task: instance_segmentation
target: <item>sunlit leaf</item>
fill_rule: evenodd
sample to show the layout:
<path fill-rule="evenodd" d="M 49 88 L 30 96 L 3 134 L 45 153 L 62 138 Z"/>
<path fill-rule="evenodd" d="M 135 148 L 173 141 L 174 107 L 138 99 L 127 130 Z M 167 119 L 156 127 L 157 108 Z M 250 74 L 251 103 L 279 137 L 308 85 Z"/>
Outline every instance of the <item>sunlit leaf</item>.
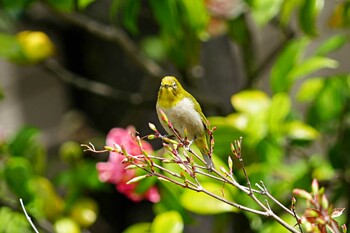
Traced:
<path fill-rule="evenodd" d="M 188 210 L 195 213 L 200 214 L 207 214 L 209 215 L 222 213 L 227 212 L 239 211 L 232 206 L 214 198 L 206 194 L 201 192 L 197 192 L 187 189 L 186 188 L 180 198 L 183 206 Z M 229 201 L 232 201 L 232 197 L 230 192 L 219 183 L 212 183 L 206 182 L 208 183 L 202 183 L 203 188 L 216 195 Z"/>
<path fill-rule="evenodd" d="M 308 79 L 302 83 L 296 95 L 297 99 L 302 102 L 311 101 L 313 101 L 317 96 L 323 87 L 324 83 L 324 79 L 322 78 L 310 78 L 312 79 Z"/>
<path fill-rule="evenodd" d="M 299 12 L 299 23 L 301 28 L 304 32 L 305 33 L 309 35 L 316 35 L 317 33 L 317 18 L 320 11 L 323 7 L 324 3 L 324 0 L 305 0 L 301 6 L 301 8 Z"/>
<path fill-rule="evenodd" d="M 274 17 L 276 16 L 280 9 L 281 5 L 283 2 L 283 0 L 263 0 L 265 1 L 257 0 L 253 0 L 252 3 L 252 16 L 255 21 L 258 25 L 262 26 L 264 25 Z"/>
<path fill-rule="evenodd" d="M 3 206 L 1 207 L 0 208 L 0 223 L 1 221 L 0 228 L 0 232 L 7 233 L 32 233 L 33 231 L 28 221 L 23 213 L 17 212 L 14 211 L 7 207 Z"/>
<path fill-rule="evenodd" d="M 268 117 L 269 125 L 271 131 L 276 131 L 280 128 L 282 123 L 285 119 L 289 113 L 291 108 L 291 102 L 290 98 L 287 94 L 283 93 L 276 93 L 272 98 L 271 104 Z"/>
<path fill-rule="evenodd" d="M 302 39 L 295 40 L 291 42 L 283 49 L 282 53 L 278 56 L 277 60 L 273 66 L 271 70 L 271 75 L 270 79 L 272 89 L 275 93 L 278 92 L 283 92 L 288 91 L 291 85 L 291 80 L 287 78 L 289 73 L 294 67 L 298 66 L 305 49 L 309 41 L 305 38 L 300 38 Z"/>
<path fill-rule="evenodd" d="M 178 212 L 174 211 L 169 211 L 157 215 L 153 221 L 151 228 L 152 233 L 162 233 L 166 232 L 171 233 L 182 233 L 183 231 L 184 226 L 183 221 L 181 216 Z"/>
<path fill-rule="evenodd" d="M 270 103 L 270 99 L 267 95 L 267 94 L 261 91 L 257 90 L 249 90 L 247 91 L 243 91 L 236 94 L 231 97 L 231 102 L 233 106 L 237 111 L 250 114 L 256 114 L 267 109 L 269 107 Z"/>
<path fill-rule="evenodd" d="M 347 42 L 348 42 L 348 37 L 344 35 L 335 35 L 328 39 L 319 46 L 315 52 L 315 54 L 319 56 L 323 56 L 340 48 Z"/>
<path fill-rule="evenodd" d="M 299 140 L 315 140 L 319 135 L 318 131 L 316 130 L 312 127 L 303 123 L 304 122 L 298 121 L 288 122 L 286 129 L 287 136 L 292 139 Z"/>
<path fill-rule="evenodd" d="M 290 81 L 290 83 L 292 83 L 296 80 L 302 77 L 320 69 L 327 68 L 335 68 L 338 66 L 338 62 L 335 60 L 329 58 L 323 57 L 319 57 L 315 56 L 307 59 L 301 63 L 297 66 L 294 67 L 291 71 L 288 76 L 288 78 Z"/>
<path fill-rule="evenodd" d="M 137 223 L 132 225 L 125 229 L 122 233 L 149 233 L 151 228 L 151 223 L 143 222 L 139 223 Z"/>

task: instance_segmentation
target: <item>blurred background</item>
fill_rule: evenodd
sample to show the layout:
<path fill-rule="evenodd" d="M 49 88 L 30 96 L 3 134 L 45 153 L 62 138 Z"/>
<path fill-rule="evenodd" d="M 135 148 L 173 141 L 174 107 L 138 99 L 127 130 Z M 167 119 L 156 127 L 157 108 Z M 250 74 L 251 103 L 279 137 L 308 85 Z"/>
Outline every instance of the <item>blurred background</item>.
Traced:
<path fill-rule="evenodd" d="M 125 187 L 125 178 L 136 176 L 120 170 L 121 165 L 104 154 L 84 153 L 79 144 L 91 142 L 98 148 L 103 148 L 107 137 L 121 143 L 133 126 L 142 136 L 151 133 L 147 122 L 152 122 L 161 130 L 155 111 L 155 104 L 161 78 L 166 75 L 176 76 L 187 90 L 195 96 L 212 125 L 216 126 L 214 155 L 219 162 L 226 163 L 232 141 L 243 136 L 243 155 L 252 184 L 262 180 L 276 198 L 289 207 L 294 187 L 309 190 L 312 179 L 316 178 L 325 189 L 330 202 L 346 209 L 338 222 L 349 226 L 350 200 L 350 102 L 349 51 L 350 1 L 334 0 L 161 0 L 0 0 L 0 168 L 0 232 L 32 232 L 19 204 L 19 198 L 23 198 L 27 210 L 41 232 L 147 232 L 150 228 L 153 232 L 285 232 L 274 220 L 221 207 L 209 199 L 195 196 L 188 200 L 188 193 L 181 188 L 155 181 L 142 181 L 131 188 Z M 252 202 L 246 195 L 233 190 L 229 193 L 236 202 L 249 206 Z M 167 213 L 169 222 L 182 226 L 173 231 L 159 223 L 162 215 Z M 148 146 L 157 153 L 161 146 L 161 142 L 154 140 Z M 293 224 L 293 219 L 277 208 L 276 212 Z M 244 178 L 238 170 L 237 178 L 244 182 Z M 197 206 L 192 206 L 192 198 L 198 200 Z M 201 201 L 209 205 L 201 209 Z"/>

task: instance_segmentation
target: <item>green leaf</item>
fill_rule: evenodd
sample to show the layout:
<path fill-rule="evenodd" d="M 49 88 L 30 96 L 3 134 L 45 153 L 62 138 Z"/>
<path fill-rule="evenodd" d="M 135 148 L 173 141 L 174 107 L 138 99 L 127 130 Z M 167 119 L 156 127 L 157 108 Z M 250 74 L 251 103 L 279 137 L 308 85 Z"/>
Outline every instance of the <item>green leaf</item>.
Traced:
<path fill-rule="evenodd" d="M 289 122 L 286 126 L 287 136 L 292 139 L 297 140 L 315 140 L 319 135 L 318 131 L 312 127 L 303 123 L 304 122 L 296 121 L 292 121 L 294 122 Z"/>
<path fill-rule="evenodd" d="M 309 35 L 314 36 L 317 34 L 317 18 L 320 11 L 323 7 L 324 3 L 324 0 L 304 0 L 300 10 L 299 13 L 299 23 L 301 28 L 304 32 L 305 33 Z"/>
<path fill-rule="evenodd" d="M 7 162 L 5 168 L 4 172 L 6 183 L 17 196 L 22 198 L 26 202 L 30 202 L 33 196 L 33 190 L 31 190 L 31 188 L 29 184 L 33 176 L 33 173 L 31 165 L 27 159 L 20 157 L 10 157 Z"/>
<path fill-rule="evenodd" d="M 187 189 L 186 188 L 180 198 L 182 205 L 188 210 L 197 214 L 205 215 L 220 214 L 218 213 L 232 212 L 239 211 L 232 206 L 210 196 L 202 192 L 197 192 Z M 216 195 L 227 200 L 232 202 L 232 194 L 228 191 L 227 187 L 222 186 L 222 184 L 209 182 L 202 183 L 203 188 Z"/>
<path fill-rule="evenodd" d="M 291 101 L 289 95 L 288 95 L 284 93 L 276 93 L 272 98 L 271 104 L 269 112 L 268 119 L 270 131 L 279 131 L 281 125 L 289 113 L 291 109 Z"/>
<path fill-rule="evenodd" d="M 110 20 L 117 19 L 117 17 L 116 17 L 118 13 L 122 8 L 123 4 L 126 1 L 120 0 L 112 0 L 110 7 L 109 14 Z"/>
<path fill-rule="evenodd" d="M 18 13 L 23 11 L 34 1 L 32 0 L 2 0 L 1 3 L 1 8 L 6 9 L 8 11 L 12 11 Z"/>
<path fill-rule="evenodd" d="M 302 2 L 302 0 L 284 0 L 282 5 L 281 8 L 280 14 L 281 22 L 283 25 L 287 25 L 292 15 L 293 11 L 299 7 Z"/>
<path fill-rule="evenodd" d="M 329 58 L 316 56 L 307 59 L 297 66 L 294 67 L 290 72 L 288 76 L 289 82 L 292 83 L 298 79 L 311 73 L 323 68 L 335 68 L 338 66 L 338 62 L 335 60 Z"/>
<path fill-rule="evenodd" d="M 10 60 L 14 60 L 18 57 L 22 56 L 22 50 L 20 45 L 17 40 L 15 36 L 3 33 L 0 33 L 0 56 Z"/>
<path fill-rule="evenodd" d="M 301 102 L 313 101 L 318 95 L 321 90 L 322 90 L 324 83 L 324 79 L 322 78 L 310 78 L 312 79 L 308 79 L 302 83 L 296 95 L 297 100 Z"/>
<path fill-rule="evenodd" d="M 178 212 L 174 211 L 168 211 L 157 215 L 153 221 L 151 228 L 151 232 L 154 233 L 165 233 L 163 232 L 172 233 L 182 233 L 183 231 L 184 226 L 183 221 L 181 216 Z"/>
<path fill-rule="evenodd" d="M 132 225 L 125 229 L 122 233 L 149 233 L 151 228 L 151 223 L 143 222 L 139 223 L 137 223 Z"/>
<path fill-rule="evenodd" d="M 147 37 L 141 41 L 141 47 L 145 54 L 154 60 L 159 62 L 165 59 L 167 54 L 166 47 L 163 41 L 158 37 Z"/>
<path fill-rule="evenodd" d="M 314 102 L 311 106 L 308 111 L 308 119 L 310 123 L 319 127 L 326 127 L 328 123 L 338 121 L 343 113 L 346 106 L 346 100 L 349 96 L 348 75 L 341 75 L 337 76 L 331 76 L 324 80 L 324 84 L 321 90 L 316 97 Z"/>
<path fill-rule="evenodd" d="M 78 8 L 81 10 L 83 10 L 97 0 L 78 0 Z"/>
<path fill-rule="evenodd" d="M 180 0 L 181 4 L 184 9 L 185 14 L 184 16 L 193 31 L 197 32 L 197 35 L 201 36 L 201 35 L 204 31 L 206 28 L 209 21 L 209 15 L 207 9 L 203 0 L 190 0 L 192 1 L 184 0 Z"/>
<path fill-rule="evenodd" d="M 74 0 L 47 0 L 48 3 L 52 6 L 58 10 L 62 11 L 67 12 L 73 11 L 75 6 Z"/>
<path fill-rule="evenodd" d="M 16 212 L 7 207 L 0 207 L 0 232 L 5 233 L 32 233 L 33 231 L 29 223 L 25 217 L 23 213 Z"/>
<path fill-rule="evenodd" d="M 139 12 L 141 8 L 141 1 L 137 0 L 128 0 L 123 3 L 123 25 L 133 34 L 139 33 L 138 32 L 137 20 L 138 18 Z"/>
<path fill-rule="evenodd" d="M 46 166 L 46 155 L 45 150 L 41 144 L 37 142 L 37 137 L 39 132 L 36 128 L 30 127 L 25 127 L 21 129 L 9 143 L 9 150 L 12 156 L 17 156 L 26 157 L 33 165 L 34 170 L 38 173 L 43 173 Z"/>
<path fill-rule="evenodd" d="M 236 94 L 231 97 L 231 102 L 233 106 L 237 111 L 250 114 L 256 114 L 260 112 L 265 111 L 270 105 L 270 100 L 266 93 L 263 92 L 258 90 L 250 90 L 246 91 L 242 91 Z"/>
<path fill-rule="evenodd" d="M 280 9 L 283 2 L 283 0 L 253 0 L 252 5 L 252 16 L 255 21 L 259 26 L 263 26 L 264 25 L 268 22 L 274 17 L 276 16 Z"/>
<path fill-rule="evenodd" d="M 271 75 L 270 79 L 272 89 L 274 93 L 281 92 L 285 92 L 289 90 L 291 84 L 289 79 L 287 78 L 290 71 L 300 64 L 299 63 L 304 52 L 305 48 L 309 42 L 305 37 L 300 39 L 294 40 L 287 45 L 277 59 L 271 70 Z"/>
<path fill-rule="evenodd" d="M 161 0 L 163 1 L 155 0 L 150 0 L 149 2 L 152 10 L 163 32 L 167 33 L 173 37 L 178 37 L 181 35 L 180 28 L 180 24 L 181 20 L 178 10 L 177 0 Z"/>
<path fill-rule="evenodd" d="M 345 44 L 348 42 L 348 37 L 344 35 L 337 35 L 333 36 L 321 44 L 316 50 L 315 54 L 319 56 L 324 56 L 331 52 L 332 52 L 340 48 Z"/>

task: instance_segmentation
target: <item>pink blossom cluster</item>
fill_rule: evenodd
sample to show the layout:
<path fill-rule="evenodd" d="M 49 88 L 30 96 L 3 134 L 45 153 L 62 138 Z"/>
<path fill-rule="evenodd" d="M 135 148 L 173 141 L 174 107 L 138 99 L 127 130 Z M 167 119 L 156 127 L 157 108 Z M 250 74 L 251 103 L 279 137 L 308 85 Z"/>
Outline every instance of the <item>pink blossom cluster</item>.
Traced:
<path fill-rule="evenodd" d="M 130 199 L 134 201 L 140 201 L 145 199 L 155 203 L 160 200 L 160 196 L 157 187 L 153 186 L 144 193 L 137 193 L 136 191 L 138 183 L 127 184 L 127 182 L 136 176 L 136 171 L 132 169 L 125 169 L 129 164 L 122 163 L 125 157 L 121 154 L 114 152 L 110 152 L 109 158 L 107 162 L 100 162 L 96 165 L 98 172 L 100 181 L 115 184 L 117 190 L 126 196 Z M 114 128 L 110 130 L 107 136 L 106 141 L 106 145 L 112 147 L 117 144 L 125 148 L 129 155 L 133 156 L 137 156 L 142 154 L 141 150 L 135 141 L 132 137 L 132 135 L 136 130 L 130 126 L 126 129 L 122 128 Z M 152 148 L 150 144 L 142 140 L 142 145 L 144 149 L 148 152 L 152 152 Z"/>

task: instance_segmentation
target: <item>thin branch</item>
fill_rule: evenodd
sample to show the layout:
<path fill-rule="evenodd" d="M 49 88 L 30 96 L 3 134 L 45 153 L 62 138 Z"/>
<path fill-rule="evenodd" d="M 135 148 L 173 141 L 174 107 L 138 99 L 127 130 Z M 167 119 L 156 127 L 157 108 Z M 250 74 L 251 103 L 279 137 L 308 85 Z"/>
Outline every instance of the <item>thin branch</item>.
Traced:
<path fill-rule="evenodd" d="M 24 213 L 28 221 L 33 229 L 36 233 L 40 233 L 39 232 L 36 228 L 30 217 L 27 213 L 23 203 L 22 198 L 20 198 L 20 203 L 22 207 Z"/>
<path fill-rule="evenodd" d="M 97 37 L 98 37 L 104 40 L 112 42 L 120 46 L 124 51 L 135 63 L 139 67 L 150 76 L 160 78 L 166 74 L 165 70 L 159 65 L 152 60 L 145 56 L 140 50 L 137 45 L 127 34 L 122 28 L 110 26 L 97 21 L 85 15 L 78 13 L 68 13 L 60 12 L 53 8 L 46 5 L 51 11 L 61 19 L 66 22 L 81 28 Z"/>
<path fill-rule="evenodd" d="M 124 101 L 131 104 L 138 105 L 143 103 L 143 96 L 139 93 L 131 93 L 119 90 L 112 87 L 103 83 L 97 82 L 78 75 L 73 73 L 65 68 L 61 65 L 54 59 L 50 58 L 43 62 L 43 67 L 48 71 L 64 82 L 82 90 L 88 91 L 97 95 L 103 96 L 109 98 L 121 101 Z"/>

